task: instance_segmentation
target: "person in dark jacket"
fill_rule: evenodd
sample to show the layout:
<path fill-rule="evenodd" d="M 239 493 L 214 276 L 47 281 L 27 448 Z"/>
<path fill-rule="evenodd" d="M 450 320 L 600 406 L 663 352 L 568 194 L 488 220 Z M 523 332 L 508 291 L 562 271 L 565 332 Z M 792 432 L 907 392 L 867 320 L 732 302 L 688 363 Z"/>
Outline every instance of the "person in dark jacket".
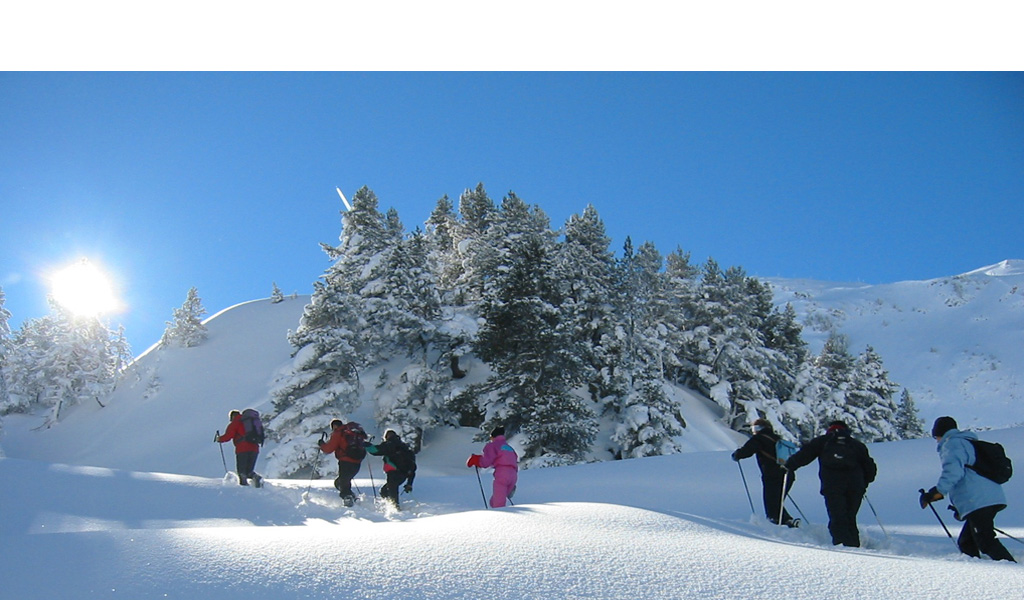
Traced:
<path fill-rule="evenodd" d="M 958 431 L 956 421 L 951 417 L 945 416 L 937 419 L 932 427 L 932 437 L 937 440 L 942 469 L 938 483 L 920 497 L 921 508 L 925 508 L 932 502 L 948 497 L 952 503 L 958 520 L 963 519 L 965 523 L 956 542 L 962 553 L 978 558 L 982 552 L 995 560 L 1007 560 L 1017 562 L 997 538 L 994 529 L 995 514 L 1006 507 L 1006 499 L 1001 485 L 979 474 L 967 466 L 975 464 L 976 452 L 970 440 L 978 438 L 973 432 Z"/>
<path fill-rule="evenodd" d="M 786 477 L 786 471 L 776 458 L 776 444 L 780 438 L 766 419 L 756 419 L 751 428 L 753 435 L 745 444 L 732 453 L 732 460 L 738 461 L 755 455 L 761 474 L 764 507 L 768 520 L 773 523 L 779 524 L 780 511 L 782 516 L 782 523 L 790 527 L 797 527 L 800 519 L 793 519 L 783 505 L 784 494 L 787 494 L 795 481 L 795 474 L 791 473 Z"/>
<path fill-rule="evenodd" d="M 395 509 L 399 508 L 399 491 L 404 482 L 404 490 L 407 494 L 412 492 L 416 470 L 415 453 L 403 442 L 395 431 L 389 429 L 384 432 L 384 442 L 375 445 L 371 444 L 366 446 L 367 452 L 372 455 L 383 457 L 386 482 L 380 489 L 381 497 L 392 504 Z"/>
<path fill-rule="evenodd" d="M 785 468 L 793 471 L 817 459 L 819 464 L 820 492 L 824 498 L 829 520 L 828 528 L 834 545 L 860 547 L 860 541 L 856 518 L 868 486 L 876 477 L 877 467 L 864 444 L 852 437 L 846 424 L 841 421 L 832 421 L 824 435 L 814 438 L 786 461 Z"/>
<path fill-rule="evenodd" d="M 347 425 L 341 419 L 333 419 L 331 423 L 332 434 L 328 440 L 319 444 L 320 449 L 324 454 L 333 453 L 338 461 L 339 474 L 334 483 L 345 506 L 354 506 L 355 496 L 352 490 L 352 480 L 360 469 L 362 460 L 365 455 L 365 450 L 360 457 L 358 452 L 350 451 L 350 445 Z"/>
<path fill-rule="evenodd" d="M 259 445 L 245 440 L 245 430 L 240 411 L 232 409 L 229 413 L 229 423 L 223 435 L 215 435 L 214 441 L 220 443 L 232 441 L 235 447 L 236 463 L 236 470 L 240 485 L 249 485 L 247 480 L 252 480 L 254 487 L 262 487 L 262 477 L 254 471 L 259 452 Z"/>

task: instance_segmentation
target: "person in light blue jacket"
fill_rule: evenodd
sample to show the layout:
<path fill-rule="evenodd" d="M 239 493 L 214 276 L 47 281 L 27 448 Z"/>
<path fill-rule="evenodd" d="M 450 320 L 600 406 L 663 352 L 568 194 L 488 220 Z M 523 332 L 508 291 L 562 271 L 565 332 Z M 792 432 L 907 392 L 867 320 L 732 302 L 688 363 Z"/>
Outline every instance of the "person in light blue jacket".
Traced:
<path fill-rule="evenodd" d="M 996 537 L 994 529 L 995 514 L 1006 507 L 1006 499 L 1001 485 L 977 473 L 967 465 L 974 465 L 976 458 L 975 448 L 969 440 L 978 438 L 976 433 L 958 430 L 956 421 L 951 417 L 945 416 L 936 419 L 931 434 L 938 442 L 942 471 L 937 484 L 921 495 L 921 505 L 923 509 L 933 502 L 948 497 L 953 505 L 957 518 L 966 521 L 956 542 L 962 553 L 978 558 L 982 552 L 995 560 L 1016 561 Z"/>

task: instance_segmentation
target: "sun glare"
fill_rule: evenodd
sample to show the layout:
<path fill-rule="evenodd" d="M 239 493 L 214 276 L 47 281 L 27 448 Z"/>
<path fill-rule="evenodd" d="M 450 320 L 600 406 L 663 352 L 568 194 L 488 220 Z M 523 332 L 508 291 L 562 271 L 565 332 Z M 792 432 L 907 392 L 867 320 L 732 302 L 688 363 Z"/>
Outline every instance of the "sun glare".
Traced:
<path fill-rule="evenodd" d="M 51 291 L 54 300 L 64 308 L 79 316 L 99 316 L 117 311 L 120 305 L 109 279 L 103 271 L 86 259 L 82 259 L 71 265 L 57 271 L 50 277 Z"/>

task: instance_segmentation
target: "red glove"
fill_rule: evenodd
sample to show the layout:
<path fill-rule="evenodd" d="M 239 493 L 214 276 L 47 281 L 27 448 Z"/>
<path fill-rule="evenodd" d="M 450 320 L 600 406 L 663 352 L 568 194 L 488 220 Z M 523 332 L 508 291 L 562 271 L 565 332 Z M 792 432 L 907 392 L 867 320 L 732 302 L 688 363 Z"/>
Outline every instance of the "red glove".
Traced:
<path fill-rule="evenodd" d="M 480 467 L 480 461 L 483 455 L 475 454 L 471 454 L 465 465 L 468 467 Z"/>

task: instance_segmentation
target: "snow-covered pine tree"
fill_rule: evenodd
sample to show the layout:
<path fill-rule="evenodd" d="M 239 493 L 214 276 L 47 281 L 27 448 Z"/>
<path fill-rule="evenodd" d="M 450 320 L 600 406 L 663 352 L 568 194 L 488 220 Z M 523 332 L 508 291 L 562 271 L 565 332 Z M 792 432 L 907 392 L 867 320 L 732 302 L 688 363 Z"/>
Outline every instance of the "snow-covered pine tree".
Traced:
<path fill-rule="evenodd" d="M 900 439 L 917 439 L 926 437 L 925 424 L 920 418 L 914 402 L 909 390 L 904 388 L 901 395 L 896 416 L 896 429 Z"/>
<path fill-rule="evenodd" d="M 272 293 L 270 298 L 271 302 L 275 304 L 283 302 L 285 298 L 282 292 L 275 282 L 272 282 Z"/>
<path fill-rule="evenodd" d="M 851 356 L 848 349 L 849 343 L 846 336 L 833 331 L 826 340 L 820 354 L 809 358 L 799 369 L 795 382 L 793 398 L 795 404 L 787 403 L 788 415 L 795 422 L 789 428 L 798 430 L 801 439 L 807 440 L 822 433 L 829 422 L 841 419 L 857 432 L 860 424 L 847 408 L 847 394 L 854 376 L 855 358 Z"/>
<path fill-rule="evenodd" d="M 481 402 L 485 430 L 496 425 L 504 425 L 509 434 L 519 434 L 524 466 L 544 466 L 575 463 L 584 460 L 596 436 L 597 423 L 589 404 L 571 392 L 583 379 L 583 368 L 576 345 L 560 318 L 561 299 L 551 262 L 553 258 L 549 235 L 524 235 L 507 256 L 510 262 L 496 274 L 492 294 L 485 299 L 482 312 L 485 322 L 478 335 L 477 354 L 490 365 L 495 374 L 487 382 Z"/>
<path fill-rule="evenodd" d="M 426 237 L 429 242 L 430 252 L 436 273 L 437 284 L 439 291 L 447 304 L 462 304 L 452 296 L 456 283 L 463 272 L 463 267 L 456 246 L 456 238 L 460 224 L 449 196 L 445 195 L 440 198 L 425 225 Z"/>
<path fill-rule="evenodd" d="M 581 358 L 587 369 L 585 377 L 591 399 L 600 405 L 603 398 L 616 395 L 610 385 L 611 374 L 617 367 L 613 356 L 609 354 L 609 343 L 614 330 L 614 281 L 615 259 L 609 248 L 611 239 L 606 235 L 604 225 L 593 205 L 588 205 L 581 215 L 572 215 L 564 226 L 564 242 L 559 246 L 554 268 L 562 299 L 562 319 L 581 351 Z"/>
<path fill-rule="evenodd" d="M 857 419 L 856 428 L 866 442 L 889 441 L 900 439 L 896 418 L 899 409 L 893 397 L 900 386 L 889 380 L 888 373 L 883 367 L 881 356 L 869 345 L 864 352 L 856 358 L 851 385 L 847 393 L 847 406 L 849 411 Z M 852 428 L 855 423 L 848 423 Z"/>
<path fill-rule="evenodd" d="M 774 393 L 773 373 L 779 371 L 783 358 L 780 353 L 768 347 L 762 332 L 770 311 L 770 290 L 748 277 L 741 267 L 732 267 L 723 273 L 714 259 L 709 259 L 704 268 L 698 299 L 694 312 L 694 327 L 683 335 L 687 345 L 683 350 L 692 363 L 690 382 L 727 411 L 723 419 L 732 429 L 741 430 L 756 418 L 766 418 L 778 425 L 781 420 L 780 410 L 782 402 Z"/>
<path fill-rule="evenodd" d="M 206 314 L 206 309 L 202 306 L 202 302 L 198 295 L 197 288 L 193 287 L 187 292 L 187 296 L 182 306 L 173 310 L 173 321 L 168 321 L 160 343 L 165 346 L 175 346 L 185 348 L 197 346 L 207 338 L 208 332 L 202 321 L 202 316 Z"/>
<path fill-rule="evenodd" d="M 345 417 L 357 408 L 360 388 L 359 374 L 374 351 L 367 336 L 364 293 L 370 294 L 379 281 L 384 270 L 389 249 L 394 243 L 394 223 L 387 220 L 378 210 L 378 199 L 372 191 L 364 186 L 352 196 L 352 210 L 342 213 L 342 230 L 338 247 L 321 244 L 322 248 L 334 262 L 314 285 L 314 291 L 296 330 L 288 336 L 294 349 L 291 369 L 274 383 L 270 391 L 274 407 L 267 416 L 266 424 L 270 437 L 280 443 L 267 458 L 267 472 L 272 476 L 292 476 L 312 469 L 319 475 L 319 465 L 315 463 L 316 451 L 311 441 L 318 433 L 328 432 L 331 419 Z"/>
<path fill-rule="evenodd" d="M 684 426 L 677 410 L 664 390 L 665 372 L 663 364 L 663 351 L 668 333 L 665 320 L 672 311 L 660 254 L 652 243 L 646 241 L 634 255 L 631 240 L 627 238 L 617 270 L 616 304 L 619 321 L 614 337 L 613 354 L 618 355 L 617 376 L 612 377 L 613 389 L 622 391 L 606 398 L 605 411 L 613 415 L 616 427 L 611 437 L 613 455 L 622 458 L 674 453 L 679 449 L 673 438 L 681 434 Z"/>
<path fill-rule="evenodd" d="M 453 241 L 459 268 L 458 277 L 454 283 L 454 289 L 457 290 L 456 305 L 475 308 L 483 297 L 488 265 L 494 264 L 492 249 L 484 238 L 497 215 L 497 209 L 481 183 L 473 190 L 467 190 L 460 196 L 459 207 L 461 218 L 455 231 Z"/>
<path fill-rule="evenodd" d="M 50 410 L 45 423 L 49 426 L 59 421 L 68 408 L 92 400 L 102 407 L 104 398 L 113 390 L 121 373 L 120 369 L 122 348 L 111 331 L 95 317 L 75 317 L 50 299 L 51 314 L 25 322 L 13 338 L 12 351 L 9 362 L 9 401 L 4 412 L 26 412 L 39 408 Z"/>
<path fill-rule="evenodd" d="M 438 329 L 435 323 L 440 316 L 441 304 L 434 274 L 429 263 L 428 241 L 418 229 L 406 240 L 401 241 L 388 258 L 382 284 L 375 295 L 366 301 L 369 329 L 379 331 L 377 356 L 393 358 L 398 357 L 413 359 L 392 377 L 383 372 L 376 396 L 376 418 L 381 428 L 395 429 L 405 441 L 415 447 L 419 447 L 422 431 L 448 420 L 442 400 L 448 395 L 448 379 L 442 375 L 447 365 L 444 360 L 450 341 Z"/>

